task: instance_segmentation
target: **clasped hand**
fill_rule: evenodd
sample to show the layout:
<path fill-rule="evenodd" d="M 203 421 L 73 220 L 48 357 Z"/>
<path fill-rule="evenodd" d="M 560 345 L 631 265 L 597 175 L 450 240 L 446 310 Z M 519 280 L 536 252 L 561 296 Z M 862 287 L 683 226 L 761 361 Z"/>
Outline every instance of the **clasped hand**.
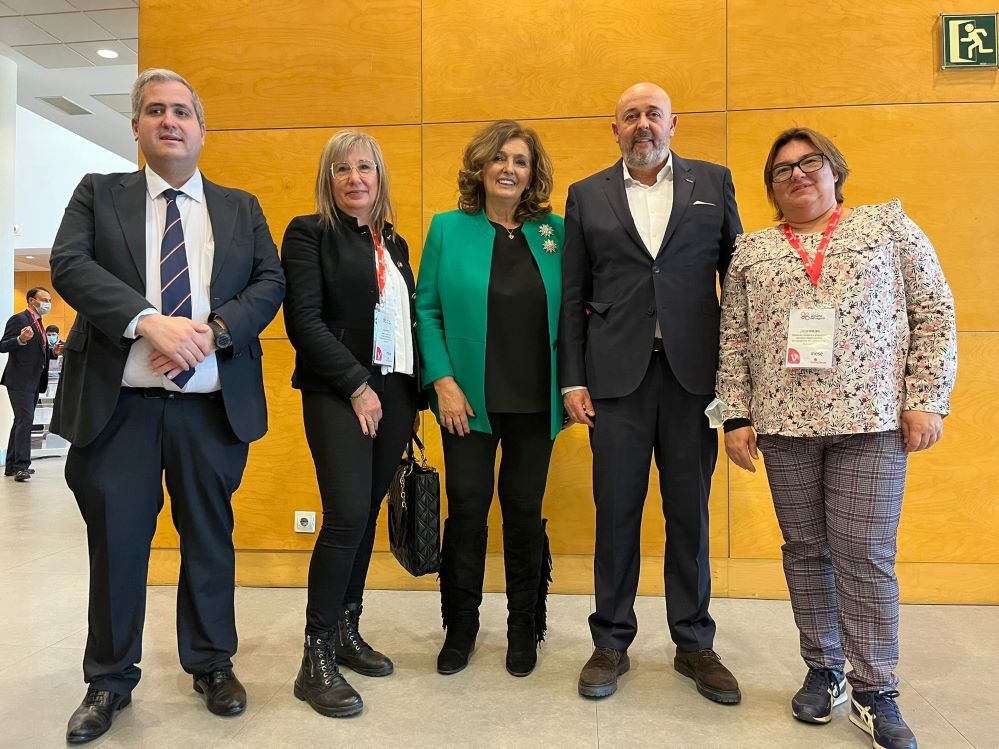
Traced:
<path fill-rule="evenodd" d="M 186 317 L 173 317 L 160 314 L 141 316 L 136 327 L 136 333 L 150 342 L 154 350 L 149 359 L 149 365 L 154 374 L 160 375 L 164 374 L 171 379 L 183 371 L 187 371 L 201 362 L 211 353 L 214 347 L 214 335 L 207 325 L 195 322 Z"/>

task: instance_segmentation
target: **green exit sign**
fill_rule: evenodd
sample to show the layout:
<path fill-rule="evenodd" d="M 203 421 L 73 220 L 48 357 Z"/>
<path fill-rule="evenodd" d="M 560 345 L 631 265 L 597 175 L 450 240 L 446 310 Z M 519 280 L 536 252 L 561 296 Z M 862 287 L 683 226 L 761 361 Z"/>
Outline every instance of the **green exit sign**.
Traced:
<path fill-rule="evenodd" d="M 999 61 L 997 54 L 997 14 L 941 14 L 941 20 L 943 51 L 943 69 L 961 68 L 996 68 Z"/>

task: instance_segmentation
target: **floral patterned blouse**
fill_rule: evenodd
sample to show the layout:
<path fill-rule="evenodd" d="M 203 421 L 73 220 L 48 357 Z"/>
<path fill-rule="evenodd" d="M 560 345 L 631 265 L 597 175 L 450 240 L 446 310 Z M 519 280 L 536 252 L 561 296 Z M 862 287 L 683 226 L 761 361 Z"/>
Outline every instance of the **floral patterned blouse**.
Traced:
<path fill-rule="evenodd" d="M 758 433 L 797 436 L 817 436 L 884 431 L 898 428 L 900 410 L 916 410 L 947 414 L 956 374 L 956 330 L 953 298 L 929 239 L 905 213 L 897 199 L 885 204 L 860 206 L 841 222 L 828 247 L 818 286 L 813 288 L 800 258 L 778 226 L 739 236 L 723 288 L 717 398 L 724 403 L 724 419 L 749 418 Z M 836 309 L 833 366 L 827 369 L 797 369 L 784 367 L 789 311 L 794 305 Z M 803 247 L 813 258 L 822 234 L 802 235 Z"/>

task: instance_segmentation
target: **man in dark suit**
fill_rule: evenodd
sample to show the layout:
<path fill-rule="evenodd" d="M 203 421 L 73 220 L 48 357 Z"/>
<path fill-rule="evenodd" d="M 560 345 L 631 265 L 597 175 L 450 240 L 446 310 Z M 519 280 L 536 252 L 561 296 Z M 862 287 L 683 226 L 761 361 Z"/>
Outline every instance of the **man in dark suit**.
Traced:
<path fill-rule="evenodd" d="M 16 482 L 28 481 L 34 472 L 31 468 L 31 433 L 33 418 L 39 395 L 48 388 L 49 359 L 55 359 L 61 351 L 48 345 L 42 322 L 42 315 L 51 310 L 51 297 L 49 291 L 41 287 L 35 287 L 26 292 L 27 308 L 9 319 L 0 340 L 0 351 L 9 355 L 0 383 L 6 386 L 13 413 L 13 422 L 6 452 L 5 476 L 13 476 Z"/>
<path fill-rule="evenodd" d="M 87 525 L 90 565 L 89 634 L 83 662 L 88 694 L 69 720 L 67 741 L 79 744 L 103 735 L 138 683 L 149 549 L 163 499 L 164 474 L 181 551 L 177 622 L 180 661 L 213 713 L 232 716 L 245 710 L 246 692 L 233 673 L 231 657 L 235 653 L 233 516 L 230 501 L 241 480 L 250 442 L 263 436 L 267 426 L 259 334 L 274 316 L 283 298 L 284 280 L 274 243 L 257 200 L 250 194 L 208 182 L 197 168 L 205 134 L 204 114 L 197 93 L 173 71 L 155 69 L 142 72 L 132 89 L 133 133 L 146 160 L 146 169 L 132 174 L 86 175 L 70 201 L 51 253 L 52 280 L 56 289 L 79 314 L 67 339 L 51 430 L 72 442 L 65 473 Z"/>
<path fill-rule="evenodd" d="M 596 512 L 595 575 L 596 610 L 589 618 L 595 651 L 581 673 L 578 688 L 583 697 L 605 697 L 617 690 L 618 676 L 629 669 L 628 649 L 638 629 L 633 605 L 639 577 L 641 521 L 651 457 L 655 457 L 666 524 L 665 578 L 668 628 L 677 647 L 674 668 L 695 680 L 700 693 L 724 704 L 741 700 L 738 684 L 713 650 L 715 625 L 708 611 L 710 595 L 708 497 L 718 441 L 703 412 L 713 396 L 720 320 L 715 280 L 724 276 L 740 226 L 730 170 L 710 163 L 683 159 L 668 149 L 677 121 L 665 90 L 645 82 L 628 89 L 619 100 L 612 128 L 623 157 L 617 164 L 570 187 L 567 204 L 559 346 L 560 381 L 569 418 L 590 427 Z"/>

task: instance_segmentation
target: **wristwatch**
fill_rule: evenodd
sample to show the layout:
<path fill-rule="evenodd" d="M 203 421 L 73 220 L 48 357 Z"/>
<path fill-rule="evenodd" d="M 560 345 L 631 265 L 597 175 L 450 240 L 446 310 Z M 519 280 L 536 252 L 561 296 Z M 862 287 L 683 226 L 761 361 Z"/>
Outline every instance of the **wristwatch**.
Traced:
<path fill-rule="evenodd" d="M 231 347 L 233 343 L 233 339 L 226 329 L 216 320 L 212 319 L 207 323 L 214 335 L 215 345 L 217 349 L 225 349 Z"/>

